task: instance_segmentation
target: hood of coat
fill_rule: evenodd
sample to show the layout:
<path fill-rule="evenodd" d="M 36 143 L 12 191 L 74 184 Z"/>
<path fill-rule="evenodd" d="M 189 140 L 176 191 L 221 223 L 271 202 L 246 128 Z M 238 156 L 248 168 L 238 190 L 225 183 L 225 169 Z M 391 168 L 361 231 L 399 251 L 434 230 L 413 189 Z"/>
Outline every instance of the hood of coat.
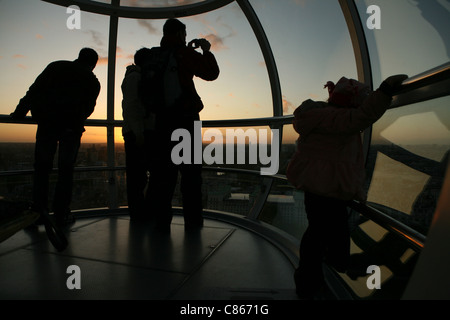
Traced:
<path fill-rule="evenodd" d="M 320 122 L 326 117 L 326 113 L 323 109 L 330 106 L 325 102 L 319 101 L 315 101 L 308 99 L 301 104 L 294 112 L 294 122 L 293 120 L 294 130 L 301 135 L 306 135 L 310 133 L 313 129 L 317 127 Z"/>
<path fill-rule="evenodd" d="M 141 68 L 138 66 L 133 64 L 126 67 L 126 69 L 125 76 L 129 76 L 131 74 L 135 72 L 139 73 L 141 72 Z"/>

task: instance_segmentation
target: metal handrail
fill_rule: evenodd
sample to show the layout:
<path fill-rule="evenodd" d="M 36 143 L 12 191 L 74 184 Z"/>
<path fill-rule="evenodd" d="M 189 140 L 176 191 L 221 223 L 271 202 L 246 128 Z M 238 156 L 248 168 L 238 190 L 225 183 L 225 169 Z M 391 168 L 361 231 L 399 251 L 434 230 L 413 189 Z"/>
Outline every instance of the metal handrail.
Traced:
<path fill-rule="evenodd" d="M 216 120 L 202 120 L 202 126 L 206 128 L 221 127 L 232 127 L 265 126 L 280 125 L 287 124 L 291 124 L 294 117 L 293 115 L 285 115 L 287 116 L 270 117 L 250 118 L 238 119 Z M 116 120 L 90 119 L 85 120 L 85 126 L 96 127 L 104 127 L 108 126 L 121 127 L 123 126 L 123 120 Z M 31 116 L 27 116 L 23 119 L 13 119 L 8 115 L 0 114 L 0 123 L 27 124 L 33 125 L 37 122 L 33 120 Z"/>
<path fill-rule="evenodd" d="M 398 93 L 402 94 L 417 88 L 422 87 L 450 78 L 450 61 L 431 69 L 427 71 L 411 77 L 405 80 L 404 80 L 402 84 L 404 88 Z"/>
<path fill-rule="evenodd" d="M 450 93 L 450 61 L 441 65 L 419 74 L 411 77 L 403 81 L 401 88 L 396 93 L 391 104 L 390 109 L 421 102 L 449 95 Z"/>
<path fill-rule="evenodd" d="M 74 168 L 75 173 L 76 172 L 85 172 L 106 171 L 117 171 L 124 170 L 127 168 L 124 166 L 109 167 L 107 166 L 80 166 Z M 26 169 L 22 170 L 16 170 L 4 171 L 0 171 L 0 177 L 10 176 L 25 175 L 29 175 L 34 173 L 34 169 Z M 57 172 L 58 168 L 54 168 L 53 167 L 52 172 Z"/>
<path fill-rule="evenodd" d="M 412 245 L 416 250 L 420 251 L 424 246 L 426 240 L 426 236 L 415 230 L 405 224 L 378 210 L 370 206 L 357 201 L 351 201 L 350 208 L 355 210 L 359 213 L 373 221 L 382 227 L 400 236 Z"/>

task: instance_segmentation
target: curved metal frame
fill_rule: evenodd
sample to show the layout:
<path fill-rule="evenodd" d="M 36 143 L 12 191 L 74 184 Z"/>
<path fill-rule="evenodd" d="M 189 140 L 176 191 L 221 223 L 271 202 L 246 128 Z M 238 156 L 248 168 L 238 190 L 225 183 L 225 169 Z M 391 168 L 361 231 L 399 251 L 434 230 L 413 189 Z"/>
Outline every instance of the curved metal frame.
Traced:
<path fill-rule="evenodd" d="M 353 0 L 339 0 L 343 14 L 347 24 L 353 46 L 357 70 L 358 76 L 358 81 L 368 84 L 372 90 L 373 88 L 373 83 L 372 72 L 369 53 L 362 23 L 356 5 Z M 363 136 L 364 159 L 367 159 L 372 135 L 372 128 L 371 126 L 364 131 Z"/>
<path fill-rule="evenodd" d="M 269 76 L 271 86 L 273 103 L 273 114 L 275 117 L 282 116 L 282 99 L 281 88 L 274 56 L 267 38 L 263 28 L 256 14 L 253 9 L 248 0 L 235 0 L 239 5 L 246 16 L 254 32 L 259 44 L 263 54 L 267 68 Z"/>
<path fill-rule="evenodd" d="M 112 0 L 111 4 L 97 2 L 89 0 L 42 0 L 50 3 L 67 7 L 72 5 L 76 5 L 83 11 L 117 17 L 143 19 L 161 19 L 190 16 L 205 13 L 222 7 L 236 0 L 205 0 L 201 2 L 184 5 L 163 7 L 135 7 L 121 6 L 120 1 Z"/>

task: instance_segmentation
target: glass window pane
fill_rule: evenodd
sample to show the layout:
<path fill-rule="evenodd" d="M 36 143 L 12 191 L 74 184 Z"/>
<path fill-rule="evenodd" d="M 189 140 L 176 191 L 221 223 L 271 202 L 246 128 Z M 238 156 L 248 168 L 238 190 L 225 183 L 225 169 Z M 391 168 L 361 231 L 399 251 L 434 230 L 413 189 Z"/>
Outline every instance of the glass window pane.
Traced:
<path fill-rule="evenodd" d="M 122 129 L 121 127 L 117 127 L 114 132 L 115 138 L 115 146 L 114 144 L 115 150 L 115 166 L 124 166 L 126 165 L 125 156 L 125 151 L 124 142 L 122 134 Z"/>
<path fill-rule="evenodd" d="M 279 74 L 283 98 L 283 114 L 292 114 L 296 107 L 305 99 L 324 100 L 328 98 L 327 90 L 322 88 L 327 81 L 337 81 L 342 75 L 353 79 L 357 77 L 354 55 L 349 32 L 338 1 L 327 1 L 325 6 L 323 1 L 288 1 L 252 0 L 251 2 L 261 22 L 274 54 Z"/>
<path fill-rule="evenodd" d="M 144 47 L 148 47 L 159 46 L 159 42 L 162 35 L 163 20 L 146 20 L 119 18 L 117 40 L 116 63 L 115 90 L 115 109 L 114 116 L 116 120 L 123 120 L 122 111 L 122 91 L 121 87 L 126 71 L 126 67 L 134 63 L 134 55 L 136 51 Z"/>
<path fill-rule="evenodd" d="M 280 151 L 280 164 L 278 173 L 285 175 L 289 161 L 294 154 L 297 148 L 296 143 L 299 135 L 293 128 L 292 124 L 288 124 L 283 126 L 283 132 L 282 143 Z"/>
<path fill-rule="evenodd" d="M 106 129 L 102 127 L 86 127 L 86 130 L 83 134 L 79 151 L 76 164 L 76 167 L 82 167 L 107 166 L 107 156 L 106 133 Z"/>
<path fill-rule="evenodd" d="M 369 178 L 368 201 L 378 208 L 419 231 L 426 234 L 432 219 L 443 181 L 450 148 L 450 113 L 448 109 L 450 98 L 445 97 L 390 110 L 373 126 L 373 134 L 368 164 L 368 172 L 374 172 Z"/>
<path fill-rule="evenodd" d="M 37 126 L 34 124 L 18 124 L 2 123 L 0 126 L 0 142 L 3 143 L 34 143 L 35 139 Z"/>
<path fill-rule="evenodd" d="M 72 197 L 71 210 L 77 210 L 97 208 L 104 208 L 108 206 L 109 200 L 109 186 L 108 182 L 109 174 L 107 171 L 88 171 L 84 172 L 75 172 L 74 177 Z"/>
<path fill-rule="evenodd" d="M 272 188 L 262 211 L 259 217 L 260 220 L 272 225 L 289 234 L 299 240 L 301 239 L 303 234 L 308 226 L 308 222 L 304 205 L 304 192 L 297 190 L 286 180 L 278 179 L 274 179 Z"/>
<path fill-rule="evenodd" d="M 1 137 L 0 146 L 0 171 L 29 170 L 33 170 L 35 141 L 36 125 L 0 124 L 0 130 L 9 134 Z M 81 138 L 81 143 L 75 167 L 90 166 L 106 166 L 107 162 L 106 142 L 106 132 L 105 128 L 91 127 L 86 127 L 86 131 Z M 54 167 L 56 167 L 57 161 L 57 152 L 54 161 Z"/>
<path fill-rule="evenodd" d="M 401 73 L 413 76 L 449 61 L 450 55 L 450 3 L 446 1 L 419 1 L 399 0 L 395 1 L 371 0 L 369 1 L 356 1 L 366 35 L 373 72 L 374 84 L 376 88 L 383 79 L 393 74 Z M 369 5 L 377 5 L 380 10 L 380 29 L 370 29 L 366 27 L 366 22 L 372 14 L 366 14 Z"/>
<path fill-rule="evenodd" d="M 29 203 L 31 199 L 32 189 L 32 183 L 33 179 L 31 173 L 26 174 L 3 176 L 0 180 L 0 198 L 1 200 L 22 202 Z"/>
<path fill-rule="evenodd" d="M 203 179 L 202 190 L 204 209 L 215 210 L 247 216 L 250 212 L 255 202 L 261 194 L 262 190 L 262 178 L 258 175 L 204 170 L 202 177 Z M 173 206 L 182 206 L 182 201 L 178 183 L 173 202 Z"/>
<path fill-rule="evenodd" d="M 201 120 L 230 119 L 264 117 L 273 116 L 273 108 L 269 80 L 263 57 L 255 36 L 245 16 L 235 2 L 209 13 L 179 19 L 187 25 L 187 41 L 197 38 L 206 38 L 212 45 L 211 50 L 218 62 L 220 70 L 219 78 L 212 82 L 193 77 L 198 92 L 201 97 L 205 107 L 200 114 Z M 120 86 L 125 74 L 126 66 L 133 62 L 133 56 L 137 49 L 144 47 L 159 46 L 162 35 L 162 27 L 165 20 L 120 19 L 119 22 L 116 77 L 116 106 L 115 115 L 116 119 L 122 119 L 121 101 L 122 97 Z"/>
<path fill-rule="evenodd" d="M 268 170 L 270 168 L 275 170 L 275 164 L 279 154 L 272 154 L 272 147 L 271 143 L 272 135 L 272 130 L 267 126 L 265 127 L 239 127 L 217 128 L 203 128 L 203 146 L 202 158 L 204 166 L 232 168 L 250 170 L 261 171 L 263 167 Z"/>
<path fill-rule="evenodd" d="M 381 227 L 372 221 L 353 213 L 351 220 L 350 266 L 346 273 L 340 273 L 338 274 L 347 284 L 354 295 L 360 299 L 369 300 L 388 300 L 401 299 L 407 286 L 420 253 L 416 251 L 400 236 Z M 372 273 L 368 272 L 368 266 L 375 265 L 380 268 L 380 282 L 381 290 L 376 290 L 369 288 L 367 284 L 372 282 Z"/>
<path fill-rule="evenodd" d="M 34 156 L 34 146 L 36 129 L 36 125 L 4 124 L 0 124 L 0 132 L 2 132 L 0 140 L 0 172 L 4 171 L 27 170 L 33 170 Z"/>
<path fill-rule="evenodd" d="M 74 176 L 71 209 L 75 210 L 107 207 L 108 203 L 108 190 L 109 186 L 108 181 L 108 171 L 75 171 Z M 0 181 L 0 198 L 6 200 L 25 202 L 30 202 L 32 193 L 33 183 L 33 176 L 31 172 L 25 174 L 4 176 Z M 49 180 L 49 204 L 52 204 L 57 178 L 57 173 L 51 173 Z M 119 195 L 120 200 L 123 202 L 122 195 Z M 122 180 L 118 179 L 119 183 Z"/>
<path fill-rule="evenodd" d="M 23 1 L 5 0 L 0 2 L 0 37 L 2 41 L 0 49 L 0 67 L 2 71 L 0 78 L 0 94 L 2 98 L 0 105 L 0 114 L 10 114 L 36 78 L 50 62 L 58 60 L 75 60 L 80 49 L 84 47 L 91 47 L 98 52 L 100 59 L 94 71 L 101 84 L 102 89 L 98 98 L 96 108 L 91 118 L 106 119 L 106 69 L 109 25 L 109 17 L 80 11 L 80 29 L 68 29 L 67 22 L 72 14 L 66 12 L 67 8 L 62 6 L 47 3 L 43 1 Z"/>
<path fill-rule="evenodd" d="M 100 143 L 106 143 L 106 131 L 105 127 L 104 127 L 85 126 L 85 131 L 82 136 L 81 141 L 81 143 L 89 144 Z"/>

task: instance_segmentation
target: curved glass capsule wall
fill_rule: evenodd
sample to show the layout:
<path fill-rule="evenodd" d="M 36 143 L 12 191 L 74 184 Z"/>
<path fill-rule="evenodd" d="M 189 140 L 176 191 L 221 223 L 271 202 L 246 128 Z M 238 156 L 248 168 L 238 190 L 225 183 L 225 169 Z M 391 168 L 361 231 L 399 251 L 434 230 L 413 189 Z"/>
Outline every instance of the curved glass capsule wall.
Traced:
<path fill-rule="evenodd" d="M 279 131 L 279 169 L 276 175 L 260 175 L 260 168 L 268 165 L 259 161 L 230 164 L 214 163 L 204 165 L 204 206 L 210 214 L 223 213 L 264 223 L 294 249 L 307 225 L 302 193 L 292 188 L 283 176 L 295 148 L 296 134 L 291 125 L 293 111 L 305 99 L 326 100 L 327 93 L 322 86 L 329 80 L 336 81 L 342 76 L 360 79 L 375 88 L 390 74 L 405 73 L 410 76 L 411 90 L 396 96 L 391 109 L 371 128 L 363 134 L 367 160 L 368 207 L 355 204 L 352 213 L 352 253 L 355 258 L 364 258 L 365 253 L 387 244 L 392 237 L 414 238 L 413 244 L 401 245 L 395 265 L 381 262 L 389 275 L 385 281 L 411 267 L 424 240 L 438 199 L 450 148 L 450 122 L 448 72 L 450 51 L 448 3 L 444 1 L 400 0 L 350 1 L 322 1 L 218 0 L 152 1 L 140 0 L 68 1 L 64 0 L 24 1 L 2 0 L 0 4 L 0 64 L 2 71 L 0 78 L 0 199 L 28 202 L 31 189 L 35 126 L 31 120 L 13 121 L 8 116 L 45 66 L 55 60 L 74 60 L 81 47 L 93 47 L 101 57 L 94 71 L 102 87 L 95 111 L 88 120 L 77 162 L 72 209 L 82 216 L 99 209 L 111 214 L 126 206 L 125 160 L 122 135 L 121 82 L 136 50 L 142 47 L 158 46 L 162 35 L 162 26 L 166 18 L 176 17 L 187 24 L 187 40 L 203 37 L 210 41 L 221 70 L 219 78 L 213 82 L 194 80 L 205 107 L 201 114 L 204 134 L 231 131 L 250 135 L 274 129 Z M 358 275 L 340 277 L 358 298 L 369 298 L 375 294 L 365 289 L 365 277 Z M 175 195 L 173 206 L 181 206 L 180 196 Z M 204 149 L 209 144 L 204 135 Z"/>

